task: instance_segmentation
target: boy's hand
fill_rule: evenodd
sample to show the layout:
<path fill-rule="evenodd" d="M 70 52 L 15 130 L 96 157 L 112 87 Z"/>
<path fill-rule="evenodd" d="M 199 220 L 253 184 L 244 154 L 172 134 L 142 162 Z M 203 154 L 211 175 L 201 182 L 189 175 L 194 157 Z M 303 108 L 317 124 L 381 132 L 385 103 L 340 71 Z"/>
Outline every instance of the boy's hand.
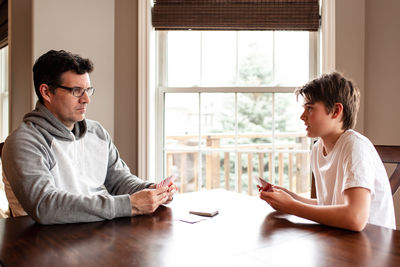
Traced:
<path fill-rule="evenodd" d="M 278 211 L 283 212 L 290 214 L 292 213 L 291 210 L 295 201 L 295 199 L 283 190 L 277 188 L 279 187 L 275 186 L 273 188 L 274 192 L 261 191 L 260 196 L 260 198 L 264 200 L 273 208 Z"/>

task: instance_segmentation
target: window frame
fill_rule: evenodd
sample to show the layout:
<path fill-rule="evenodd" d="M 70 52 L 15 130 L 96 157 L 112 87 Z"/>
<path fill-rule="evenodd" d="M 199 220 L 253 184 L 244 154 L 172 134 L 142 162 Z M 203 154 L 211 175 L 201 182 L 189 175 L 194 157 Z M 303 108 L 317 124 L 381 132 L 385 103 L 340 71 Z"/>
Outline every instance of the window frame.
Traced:
<path fill-rule="evenodd" d="M 155 88 L 154 84 L 156 79 L 154 70 L 156 59 L 153 59 L 156 45 L 155 38 L 155 31 L 151 23 L 151 8 L 154 1 L 146 0 L 139 0 L 137 16 L 138 20 L 138 45 L 137 49 L 138 59 L 138 133 L 137 142 L 144 145 L 139 147 L 137 154 L 138 156 L 138 176 L 145 180 L 154 181 L 158 180 L 162 178 L 162 173 L 154 167 L 159 164 L 159 157 L 157 157 L 161 141 L 155 138 L 155 133 L 161 130 L 159 124 L 156 128 L 156 115 L 159 111 L 161 103 L 155 98 Z M 335 34 L 335 4 L 333 1 L 321 0 L 320 7 L 322 16 L 320 29 L 318 32 L 319 38 L 317 43 L 319 52 L 318 55 L 313 55 L 317 58 L 318 68 L 318 73 L 326 73 L 335 70 L 336 65 L 335 60 L 336 49 L 335 45 L 336 41 Z"/>
<path fill-rule="evenodd" d="M 3 109 L 5 108 L 3 105 L 4 102 L 9 102 L 8 79 L 9 74 L 8 69 L 9 46 L 6 46 L 0 49 L 0 115 L 1 119 L 0 128 L 0 141 L 3 142 L 8 135 L 9 129 L 9 108 L 6 110 Z M 7 111 L 4 114 L 3 111 Z"/>
<path fill-rule="evenodd" d="M 154 166 L 155 176 L 159 179 L 165 176 L 166 160 L 166 152 L 172 149 L 164 150 L 164 93 L 235 93 L 236 104 L 237 106 L 237 93 L 293 93 L 296 87 L 282 86 L 239 86 L 209 87 L 200 86 L 192 87 L 170 87 L 166 86 L 168 73 L 167 72 L 167 31 L 155 31 L 156 55 L 156 74 L 155 97 L 155 127 L 156 131 L 155 140 L 155 155 L 156 157 Z M 319 32 L 309 32 L 309 79 L 317 77 L 319 68 Z M 203 163 L 201 161 L 201 153 L 213 151 L 213 149 L 201 148 L 200 146 L 192 151 L 199 153 L 198 176 L 202 178 L 202 172 L 201 167 Z M 235 176 L 237 179 L 237 172 L 238 149 L 235 149 Z M 199 96 L 199 115 L 200 113 L 201 99 Z M 273 148 L 272 153 L 276 152 L 273 141 Z M 199 183 L 197 190 L 201 188 L 201 183 Z M 272 164 L 274 164 L 274 157 L 272 157 Z M 275 135 L 273 126 L 272 135 Z M 274 107 L 272 110 L 274 119 Z M 273 171 L 273 180 L 275 175 Z M 261 149 L 259 152 L 263 152 Z"/>

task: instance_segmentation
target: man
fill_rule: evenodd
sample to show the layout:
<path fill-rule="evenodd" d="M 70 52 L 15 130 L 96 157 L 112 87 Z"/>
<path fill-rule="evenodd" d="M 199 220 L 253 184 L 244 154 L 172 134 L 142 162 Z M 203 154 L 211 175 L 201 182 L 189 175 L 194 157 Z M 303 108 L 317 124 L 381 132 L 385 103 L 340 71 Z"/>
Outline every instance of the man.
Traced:
<path fill-rule="evenodd" d="M 171 201 L 176 190 L 174 183 L 158 188 L 153 184 L 141 180 L 132 174 L 121 158 L 108 133 L 98 122 L 85 119 L 85 113 L 94 89 L 91 85 L 89 75 L 94 67 L 90 60 L 68 52 L 51 50 L 37 59 L 33 67 L 34 85 L 38 100 L 35 110 L 25 115 L 22 124 L 6 140 L 3 151 L 3 178 L 11 210 L 14 216 L 29 215 L 39 223 L 48 224 L 97 221 L 106 219 L 152 213 L 162 204 Z"/>

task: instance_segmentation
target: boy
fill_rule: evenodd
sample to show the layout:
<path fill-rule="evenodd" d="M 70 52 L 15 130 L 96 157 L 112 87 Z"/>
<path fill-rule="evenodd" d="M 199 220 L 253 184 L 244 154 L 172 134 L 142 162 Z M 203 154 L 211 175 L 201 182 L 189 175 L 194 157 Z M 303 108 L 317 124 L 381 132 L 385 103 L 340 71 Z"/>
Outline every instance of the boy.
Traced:
<path fill-rule="evenodd" d="M 273 186 L 273 192 L 262 191 L 260 197 L 278 211 L 288 213 L 327 225 L 361 232 L 368 223 L 395 229 L 395 222 L 393 202 L 388 177 L 380 158 L 371 142 L 367 138 L 352 130 L 356 122 L 356 116 L 359 104 L 359 91 L 351 82 L 338 73 L 332 73 L 323 75 L 295 91 L 297 97 L 301 96 L 304 100 L 304 111 L 300 118 L 305 122 L 308 137 L 320 137 L 314 145 L 311 154 L 311 165 L 316 184 L 317 199 L 308 199 L 300 196 L 280 186 Z"/>

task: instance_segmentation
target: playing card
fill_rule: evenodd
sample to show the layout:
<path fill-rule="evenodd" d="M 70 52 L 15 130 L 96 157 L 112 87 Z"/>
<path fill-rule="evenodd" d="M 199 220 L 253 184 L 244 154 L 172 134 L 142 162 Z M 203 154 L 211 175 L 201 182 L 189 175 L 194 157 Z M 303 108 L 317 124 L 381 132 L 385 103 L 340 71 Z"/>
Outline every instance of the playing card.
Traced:
<path fill-rule="evenodd" d="M 156 188 L 162 187 L 165 186 L 169 186 L 171 182 L 173 183 L 175 179 L 175 177 L 176 176 L 173 175 L 169 176 L 163 180 L 159 183 L 157 184 Z"/>
<path fill-rule="evenodd" d="M 272 184 L 271 184 L 263 179 L 264 178 L 258 177 L 255 178 L 257 182 L 260 187 L 260 190 L 269 192 L 273 192 Z"/>
<path fill-rule="evenodd" d="M 218 214 L 219 212 L 219 210 L 218 209 L 208 208 L 204 208 L 202 209 L 198 209 L 192 210 L 188 213 L 201 216 L 212 217 Z"/>

